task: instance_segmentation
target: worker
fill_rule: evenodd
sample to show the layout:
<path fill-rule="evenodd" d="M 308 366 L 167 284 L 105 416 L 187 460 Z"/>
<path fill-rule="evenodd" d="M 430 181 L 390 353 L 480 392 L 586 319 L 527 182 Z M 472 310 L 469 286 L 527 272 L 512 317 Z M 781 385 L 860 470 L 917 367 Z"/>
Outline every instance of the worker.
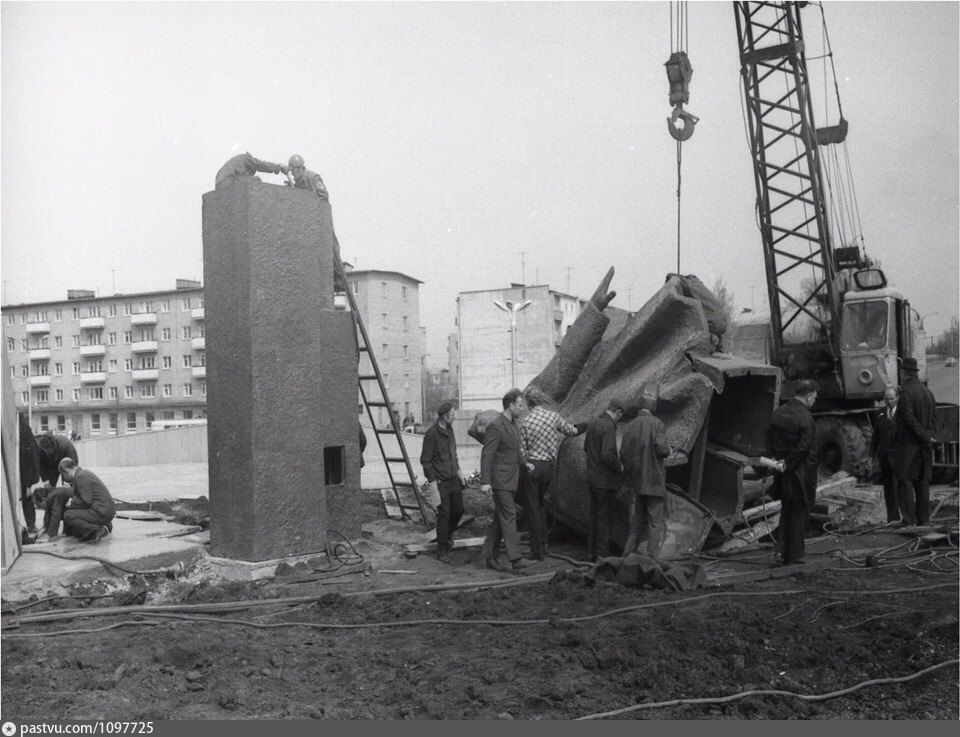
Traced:
<path fill-rule="evenodd" d="M 21 498 L 21 506 L 28 533 L 32 535 L 37 533 L 36 520 L 36 509 L 30 491 L 31 487 L 40 480 L 39 469 L 39 457 L 40 451 L 25 413 L 18 412 L 19 434 L 19 479 Z"/>
<path fill-rule="evenodd" d="M 612 398 L 603 413 L 588 424 L 584 444 L 586 458 L 586 476 L 589 494 L 590 520 L 588 543 L 590 561 L 595 561 L 609 555 L 609 537 L 610 517 L 620 484 L 622 469 L 616 442 L 617 424 L 623 415 L 624 407 L 620 399 Z"/>
<path fill-rule="evenodd" d="M 39 458 L 39 471 L 40 477 L 49 487 L 56 487 L 60 478 L 59 464 L 65 458 L 71 458 L 75 463 L 79 463 L 77 451 L 72 441 L 67 436 L 50 433 L 38 435 L 37 440 L 40 449 Z"/>
<path fill-rule="evenodd" d="M 658 558 L 666 536 L 666 500 L 665 461 L 671 452 L 664 423 L 655 414 L 658 402 L 658 390 L 650 389 L 642 393 L 639 416 L 626 426 L 620 450 L 624 481 L 632 494 L 632 506 L 629 535 L 623 551 L 624 556 L 637 551 L 640 544 L 647 543 L 646 554 L 653 558 Z"/>
<path fill-rule="evenodd" d="M 249 153 L 243 153 L 228 160 L 216 174 L 215 183 L 215 188 L 220 189 L 224 188 L 233 182 L 242 179 L 255 178 L 257 172 L 277 174 L 281 173 L 286 174 L 290 170 L 287 166 L 257 159 Z"/>
<path fill-rule="evenodd" d="M 534 469 L 527 472 L 527 466 L 523 465 L 521 483 L 524 512 L 527 522 L 532 558 L 542 562 L 547 547 L 545 512 L 543 508 L 546 493 L 552 481 L 559 442 L 563 436 L 575 436 L 585 431 L 586 423 L 574 425 L 546 406 L 547 397 L 539 387 L 532 385 L 525 392 L 525 402 L 531 410 L 523 419 L 520 426 L 521 455 Z"/>
<path fill-rule="evenodd" d="M 437 511 L 437 557 L 440 562 L 450 563 L 449 555 L 453 546 L 453 533 L 463 516 L 463 490 L 466 485 L 466 477 L 459 467 L 455 437 L 452 426 L 455 412 L 453 401 L 442 401 L 437 410 L 437 420 L 428 430 L 424 436 L 420 460 L 427 482 L 436 483 L 440 501 Z"/>
<path fill-rule="evenodd" d="M 329 201 L 328 193 L 323 181 L 319 174 L 306 169 L 302 155 L 295 154 L 291 156 L 288 163 L 289 171 L 293 175 L 295 188 L 312 191 L 321 199 L 325 201 Z"/>
<path fill-rule="evenodd" d="M 896 386 L 886 387 L 884 394 L 884 407 L 875 415 L 871 440 L 871 458 L 878 460 L 884 492 L 887 522 L 891 523 L 900 521 L 897 480 L 895 472 L 894 436 L 897 419 L 897 406 L 900 392 Z"/>
<path fill-rule="evenodd" d="M 897 476 L 899 512 L 905 525 L 926 525 L 929 521 L 929 486 L 932 473 L 932 449 L 935 442 L 936 404 L 933 394 L 919 381 L 917 360 L 912 357 L 902 358 L 901 371 L 902 382 L 898 404 L 894 436 L 894 450 L 895 472 Z"/>
<path fill-rule="evenodd" d="M 51 539 L 56 539 L 61 519 L 63 523 L 63 532 L 80 540 L 93 543 L 97 542 L 112 531 L 112 521 L 115 515 L 115 506 L 112 497 L 104 484 L 93 472 L 81 468 L 70 458 L 64 458 L 59 465 L 59 471 L 65 481 L 71 485 L 70 494 L 65 493 L 65 490 L 54 490 L 47 499 L 47 526 L 44 533 L 36 540 L 40 543 L 45 536 Z"/>
<path fill-rule="evenodd" d="M 515 498 L 520 481 L 520 468 L 524 462 L 521 455 L 519 432 L 517 421 L 524 411 L 524 399 L 521 390 L 513 388 L 502 397 L 503 411 L 487 425 L 484 435 L 484 445 L 481 455 L 481 492 L 492 493 L 494 505 L 494 516 L 483 546 L 483 557 L 487 568 L 503 571 L 509 570 L 497 559 L 501 540 L 503 540 L 512 570 L 518 571 L 532 564 L 521 552 L 516 522 L 517 511 Z"/>
<path fill-rule="evenodd" d="M 783 470 L 775 476 L 769 495 L 782 501 L 779 523 L 776 533 L 779 561 L 784 564 L 803 563 L 805 545 L 804 538 L 810 511 L 815 501 L 818 462 L 816 444 L 816 428 L 810 410 L 817 398 L 818 384 L 810 380 L 800 380 L 795 389 L 795 396 L 775 410 L 771 417 L 766 437 L 768 456 L 783 462 Z"/>
<path fill-rule="evenodd" d="M 362 426 L 362 424 L 359 428 L 360 467 L 362 469 L 365 464 L 364 458 L 364 454 L 367 443 L 366 435 Z"/>

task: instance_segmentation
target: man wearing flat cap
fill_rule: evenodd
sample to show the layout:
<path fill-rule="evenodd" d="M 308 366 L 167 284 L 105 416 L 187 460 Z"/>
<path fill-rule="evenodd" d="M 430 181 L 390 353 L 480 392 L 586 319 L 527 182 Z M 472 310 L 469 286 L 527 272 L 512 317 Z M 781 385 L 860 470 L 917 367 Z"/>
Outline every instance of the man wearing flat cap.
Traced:
<path fill-rule="evenodd" d="M 895 418 L 894 437 L 894 471 L 897 478 L 897 493 L 902 521 L 905 525 L 926 525 L 929 521 L 929 487 L 932 471 L 932 449 L 935 442 L 936 420 L 936 403 L 933 395 L 919 379 L 917 360 L 912 357 L 905 357 L 901 363 L 902 384 Z"/>
<path fill-rule="evenodd" d="M 586 477 L 589 491 L 590 513 L 590 526 L 588 540 L 590 560 L 594 561 L 609 555 L 609 539 L 610 517 L 621 481 L 622 467 L 617 447 L 617 425 L 623 414 L 625 408 L 619 399 L 610 399 L 605 412 L 588 424 L 584 441 L 584 450 L 586 457 Z"/>
<path fill-rule="evenodd" d="M 466 484 L 466 478 L 459 466 L 456 447 L 456 441 L 452 427 L 454 416 L 454 402 L 444 400 L 439 406 L 437 411 L 438 419 L 425 434 L 420 459 L 424 474 L 429 482 L 437 484 L 440 501 L 437 511 L 437 558 L 442 562 L 449 562 L 449 553 L 452 549 L 453 533 L 459 523 L 464 511 L 462 491 Z"/>

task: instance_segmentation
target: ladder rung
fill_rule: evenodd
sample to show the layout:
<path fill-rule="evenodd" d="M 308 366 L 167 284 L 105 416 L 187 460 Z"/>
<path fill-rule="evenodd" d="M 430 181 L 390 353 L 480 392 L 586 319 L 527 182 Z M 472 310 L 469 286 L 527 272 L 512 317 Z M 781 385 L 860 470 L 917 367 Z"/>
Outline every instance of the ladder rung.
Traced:
<path fill-rule="evenodd" d="M 419 507 L 417 506 L 405 505 L 400 505 L 400 508 L 404 510 L 415 510 L 419 511 Z"/>
<path fill-rule="evenodd" d="M 384 459 L 388 462 L 393 462 L 398 463 L 405 462 L 405 458 L 401 457 L 387 457 Z"/>
<path fill-rule="evenodd" d="M 393 435 L 396 434 L 393 429 L 376 429 L 375 432 L 379 434 L 389 434 Z"/>
<path fill-rule="evenodd" d="M 375 374 L 369 374 L 365 375 L 359 375 L 358 379 L 362 381 L 367 380 L 374 380 L 378 378 L 379 377 Z"/>
<path fill-rule="evenodd" d="M 369 349 L 368 347 L 364 345 L 360 345 L 358 349 L 361 351 L 369 351 Z"/>
<path fill-rule="evenodd" d="M 367 401 L 367 406 L 378 407 L 386 407 L 388 406 L 386 402 Z"/>

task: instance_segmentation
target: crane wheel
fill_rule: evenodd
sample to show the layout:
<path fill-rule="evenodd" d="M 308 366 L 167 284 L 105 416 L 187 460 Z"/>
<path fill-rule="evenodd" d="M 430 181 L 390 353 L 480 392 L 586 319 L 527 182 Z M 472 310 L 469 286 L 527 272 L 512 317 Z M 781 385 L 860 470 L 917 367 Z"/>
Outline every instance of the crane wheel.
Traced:
<path fill-rule="evenodd" d="M 824 476 L 829 477 L 840 471 L 844 471 L 853 476 L 861 477 L 870 473 L 870 460 L 867 444 L 862 431 L 852 420 L 840 417 L 821 417 L 816 420 L 817 434 L 816 443 L 820 473 Z"/>

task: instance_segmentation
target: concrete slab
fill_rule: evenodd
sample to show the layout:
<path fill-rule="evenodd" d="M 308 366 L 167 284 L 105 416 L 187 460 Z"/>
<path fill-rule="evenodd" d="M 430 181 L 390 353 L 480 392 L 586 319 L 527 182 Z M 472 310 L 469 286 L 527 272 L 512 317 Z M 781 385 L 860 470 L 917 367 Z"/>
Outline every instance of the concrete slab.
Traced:
<path fill-rule="evenodd" d="M 130 503 L 139 503 L 153 501 L 170 501 L 182 498 L 194 498 L 202 496 L 209 496 L 207 463 L 173 463 L 159 465 L 91 468 L 102 480 L 115 498 Z"/>
<path fill-rule="evenodd" d="M 324 554 L 313 553 L 304 555 L 290 556 L 261 561 L 250 561 L 212 556 L 206 556 L 206 562 L 211 572 L 219 578 L 229 581 L 250 581 L 275 577 L 278 566 L 282 563 L 288 566 L 293 567 L 300 563 L 308 565 L 319 558 L 324 558 Z"/>
<path fill-rule="evenodd" d="M 180 564 L 191 565 L 203 554 L 203 545 L 186 541 L 182 536 L 194 532 L 197 528 L 166 522 L 150 522 L 118 519 L 114 521 L 114 531 L 98 543 L 89 544 L 62 537 L 52 542 L 24 547 L 24 553 L 3 576 L 0 591 L 4 599 L 16 601 L 51 590 L 58 590 L 74 584 L 114 578 L 120 574 L 94 560 L 80 559 L 80 556 L 95 556 L 132 570 L 153 570 Z M 68 560 L 45 553 L 52 553 L 77 560 Z"/>

